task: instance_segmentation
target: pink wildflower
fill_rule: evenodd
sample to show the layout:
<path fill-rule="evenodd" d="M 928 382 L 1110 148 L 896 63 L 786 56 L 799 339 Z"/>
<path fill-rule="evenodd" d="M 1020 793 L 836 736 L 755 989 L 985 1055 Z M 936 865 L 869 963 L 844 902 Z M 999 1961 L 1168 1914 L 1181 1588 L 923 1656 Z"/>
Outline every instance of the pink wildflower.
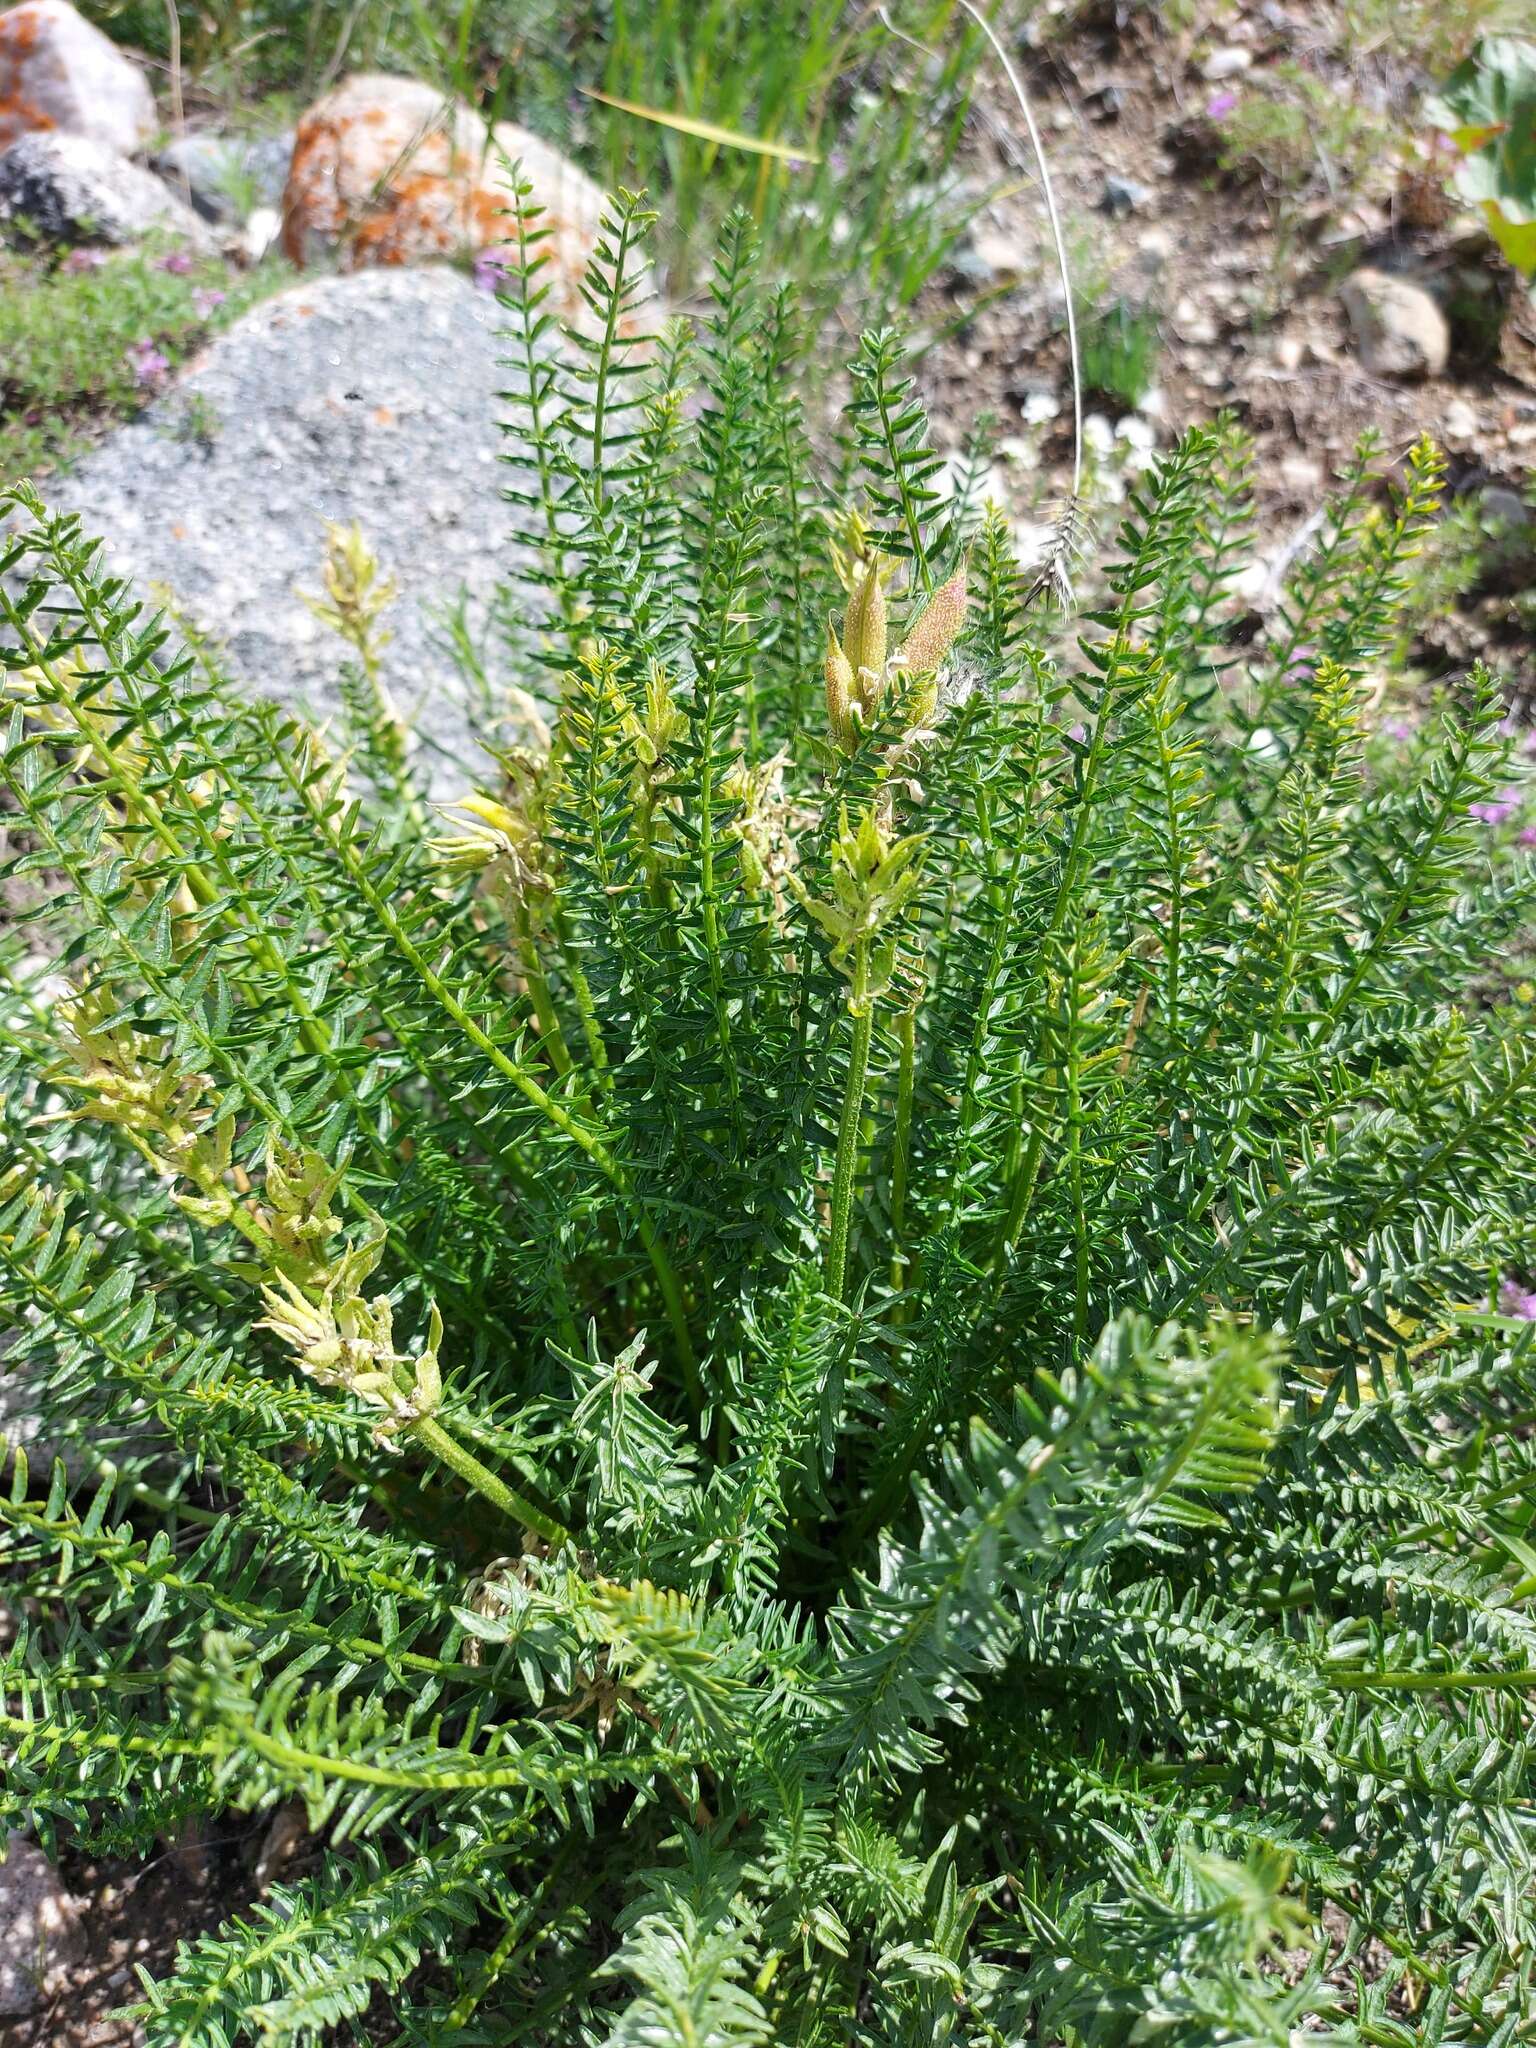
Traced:
<path fill-rule="evenodd" d="M 60 268 L 65 275 L 80 275 L 98 270 L 105 263 L 105 252 L 99 249 L 82 247 L 72 249 L 63 257 Z"/>
<path fill-rule="evenodd" d="M 1487 800 L 1469 805 L 1469 814 L 1480 821 L 1492 825 L 1502 824 L 1521 809 L 1523 800 L 1521 791 L 1506 787 Z"/>
<path fill-rule="evenodd" d="M 184 249 L 175 249 L 161 259 L 158 266 L 162 271 L 176 275 L 186 275 L 193 269 L 193 259 L 190 253 Z"/>
<path fill-rule="evenodd" d="M 1499 1296 L 1499 1309 L 1503 1315 L 1522 1320 L 1536 1321 L 1536 1290 L 1526 1289 L 1513 1280 L 1506 1280 L 1501 1286 Z"/>
<path fill-rule="evenodd" d="M 513 266 L 507 251 L 496 248 L 488 248 L 477 252 L 472 267 L 472 283 L 480 290 L 494 293 L 504 288 Z"/>
<path fill-rule="evenodd" d="M 220 289 L 200 288 L 193 293 L 193 310 L 199 318 L 205 318 L 217 307 L 225 303 L 227 294 Z"/>
<path fill-rule="evenodd" d="M 1238 94 L 1231 90 L 1224 90 L 1213 95 L 1208 104 L 1207 114 L 1210 119 L 1219 121 L 1233 110 L 1238 102 Z"/>
<path fill-rule="evenodd" d="M 127 352 L 127 358 L 136 382 L 143 388 L 154 388 L 171 369 L 170 362 L 151 339 L 145 338 L 131 345 Z"/>

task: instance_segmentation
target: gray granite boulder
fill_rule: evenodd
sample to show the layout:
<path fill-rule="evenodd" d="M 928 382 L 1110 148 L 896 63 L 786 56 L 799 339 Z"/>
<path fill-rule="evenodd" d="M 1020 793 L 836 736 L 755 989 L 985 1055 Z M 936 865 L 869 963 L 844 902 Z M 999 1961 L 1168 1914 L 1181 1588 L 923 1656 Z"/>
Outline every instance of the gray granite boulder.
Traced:
<path fill-rule="evenodd" d="M 0 152 L 0 225 L 13 237 L 55 243 L 95 242 L 126 246 L 156 232 L 201 249 L 214 248 L 210 229 L 161 178 L 92 137 L 62 132 L 28 134 Z"/>
<path fill-rule="evenodd" d="M 471 623 L 482 620 L 511 558 L 500 420 L 505 414 L 500 307 L 454 269 L 367 270 L 304 282 L 266 301 L 212 342 L 172 389 L 50 487 L 47 496 L 105 542 L 109 565 L 144 589 L 166 585 L 191 619 L 224 647 L 230 670 L 242 684 L 327 717 L 337 709 L 336 673 L 346 651 L 313 617 L 300 592 L 319 590 L 326 521 L 358 524 L 399 587 L 384 668 L 394 698 L 423 743 L 423 763 L 438 790 L 463 788 L 464 763 L 474 763 L 476 718 L 441 633 L 440 614 L 464 589 Z"/>

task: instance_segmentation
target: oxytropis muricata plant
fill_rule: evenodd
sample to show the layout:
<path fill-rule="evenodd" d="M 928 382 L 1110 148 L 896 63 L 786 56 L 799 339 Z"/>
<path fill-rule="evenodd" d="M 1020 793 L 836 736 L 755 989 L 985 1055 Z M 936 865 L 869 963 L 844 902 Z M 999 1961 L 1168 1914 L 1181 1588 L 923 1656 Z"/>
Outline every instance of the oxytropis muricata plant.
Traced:
<path fill-rule="evenodd" d="M 1045 651 L 996 511 L 945 497 L 895 338 L 860 342 L 840 456 L 813 461 L 795 395 L 809 341 L 790 296 L 758 285 L 745 223 L 727 228 L 708 317 L 646 337 L 642 208 L 618 201 L 588 280 L 594 333 L 556 345 L 531 207 L 505 294 L 518 460 L 508 490 L 540 565 L 502 604 L 513 717 L 456 803 L 435 811 L 377 683 L 380 581 L 359 538 L 333 536 L 326 600 L 358 658 L 348 722 L 329 734 L 231 690 L 130 605 L 77 527 L 18 490 L 0 590 L 9 721 L 0 758 L 14 927 L 1 1072 L 0 1290 L 8 1372 L 60 1462 L 14 1453 L 0 1517 L 16 1631 L 0 1662 L 4 1818 L 56 1845 L 145 1853 L 192 1821 L 304 1803 L 315 1855 L 141 1991 L 150 2048 L 260 2042 L 731 2044 L 1514 2043 L 1529 2037 L 1536 1816 L 1533 1495 L 1536 1041 L 1519 961 L 1534 881 L 1477 814 L 1520 773 L 1492 683 L 1475 674 L 1396 752 L 1368 743 L 1368 702 L 1440 467 L 1424 448 L 1388 493 L 1361 459 L 1259 630 L 1229 600 L 1251 523 L 1243 443 L 1229 428 L 1190 432 L 1132 501 L 1105 600 L 1069 661 Z"/>

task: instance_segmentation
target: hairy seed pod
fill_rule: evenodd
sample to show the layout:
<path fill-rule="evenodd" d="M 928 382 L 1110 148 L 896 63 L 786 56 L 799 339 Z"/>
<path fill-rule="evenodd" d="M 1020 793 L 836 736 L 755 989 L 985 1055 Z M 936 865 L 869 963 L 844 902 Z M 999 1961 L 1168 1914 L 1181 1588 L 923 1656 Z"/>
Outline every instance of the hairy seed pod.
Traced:
<path fill-rule="evenodd" d="M 963 627 L 967 606 L 966 570 L 962 568 L 936 591 L 915 622 L 897 658 L 910 673 L 921 673 L 938 669 Z"/>
<path fill-rule="evenodd" d="M 827 626 L 827 643 L 824 664 L 824 673 L 829 730 L 833 743 L 847 752 L 851 747 L 850 707 L 854 685 L 853 669 L 829 619 Z"/>
<path fill-rule="evenodd" d="M 859 565 L 850 594 L 844 622 L 843 645 L 848 662 L 855 673 L 865 668 L 877 676 L 883 671 L 887 652 L 887 612 L 878 556 Z"/>

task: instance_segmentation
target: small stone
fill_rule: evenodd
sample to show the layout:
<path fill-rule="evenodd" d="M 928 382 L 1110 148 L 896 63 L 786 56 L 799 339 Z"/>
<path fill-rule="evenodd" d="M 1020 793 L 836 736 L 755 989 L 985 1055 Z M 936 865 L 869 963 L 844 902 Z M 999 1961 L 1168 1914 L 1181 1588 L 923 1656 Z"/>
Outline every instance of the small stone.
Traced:
<path fill-rule="evenodd" d="M 1175 244 L 1173 236 L 1165 229 L 1158 227 L 1150 227 L 1139 236 L 1137 244 L 1137 260 L 1141 268 L 1150 275 L 1154 275 L 1164 267 L 1174 254 Z"/>
<path fill-rule="evenodd" d="M 1166 412 L 1166 397 L 1161 388 L 1155 386 L 1148 389 L 1136 402 L 1136 411 L 1148 419 L 1157 420 L 1164 419 Z"/>
<path fill-rule="evenodd" d="M 0 150 L 31 132 L 56 132 L 83 136 L 127 156 L 150 139 L 157 123 L 153 97 L 144 76 L 100 30 L 85 20 L 67 0 L 25 0 L 0 14 Z"/>
<path fill-rule="evenodd" d="M 1532 510 L 1518 492 L 1506 486 L 1492 485 L 1484 488 L 1480 494 L 1481 509 L 1485 517 L 1511 529 L 1521 529 L 1533 523 Z"/>
<path fill-rule="evenodd" d="M 1107 417 L 1101 414 L 1094 413 L 1087 416 L 1083 424 L 1083 440 L 1086 447 L 1099 455 L 1107 454 L 1113 449 L 1115 436 L 1113 426 Z"/>
<path fill-rule="evenodd" d="M 1156 445 L 1156 432 L 1149 421 L 1133 413 L 1122 417 L 1116 426 L 1117 437 L 1139 452 L 1150 452 Z"/>
<path fill-rule="evenodd" d="M 1105 177 L 1099 209 L 1112 217 L 1123 218 L 1143 208 L 1156 197 L 1152 188 L 1135 180 L 1110 172 Z"/>
<path fill-rule="evenodd" d="M 1443 413 L 1441 425 L 1443 434 L 1450 440 L 1472 440 L 1478 433 L 1478 419 L 1475 409 L 1464 399 L 1458 397 L 1451 400 Z"/>
<path fill-rule="evenodd" d="M 1060 416 L 1062 402 L 1056 393 L 1048 391 L 1033 391 L 1026 394 L 1020 402 L 1020 410 L 1025 423 L 1029 425 L 1043 425 Z"/>
<path fill-rule="evenodd" d="M 1250 50 L 1235 46 L 1227 46 L 1212 51 L 1203 61 L 1200 67 L 1202 77 L 1209 82 L 1220 82 L 1245 72 L 1251 68 L 1254 59 Z"/>
<path fill-rule="evenodd" d="M 195 249 L 213 250 L 210 229 L 161 179 L 103 144 L 83 135 L 62 132 L 27 134 L 0 153 L 0 227 L 9 224 L 15 235 L 35 235 L 50 243 L 99 243 L 128 246 L 152 232 L 168 233 Z"/>
<path fill-rule="evenodd" d="M 1039 467 L 1040 457 L 1038 448 L 1034 441 L 1021 436 L 1004 436 L 997 444 L 999 456 L 1006 462 L 1020 468 L 1033 469 Z"/>
<path fill-rule="evenodd" d="M 34 2012 L 62 1978 L 79 1943 L 79 1903 L 66 1892 L 54 1868 L 41 1850 L 17 1832 L 8 1837 L 5 1862 L 0 1865 L 0 2017 L 15 2018 Z"/>
<path fill-rule="evenodd" d="M 971 242 L 965 240 L 953 249 L 944 266 L 946 281 L 952 285 L 969 286 L 980 290 L 994 283 L 994 274 L 990 266 L 981 256 Z"/>
<path fill-rule="evenodd" d="M 1276 364 L 1282 371 L 1293 372 L 1299 369 L 1303 358 L 1304 348 L 1303 340 L 1295 334 L 1282 334 L 1275 340 L 1273 352 Z"/>
<path fill-rule="evenodd" d="M 1351 322 L 1361 365 L 1372 375 L 1412 378 L 1440 375 L 1445 369 L 1449 353 L 1449 333 L 1443 313 L 1428 292 L 1400 276 L 1367 267 L 1354 272 L 1341 288 L 1340 299 Z"/>
<path fill-rule="evenodd" d="M 1288 454 L 1280 462 L 1280 476 L 1285 485 L 1296 495 L 1306 497 L 1321 492 L 1324 482 L 1323 466 L 1314 459 L 1300 454 Z"/>
<path fill-rule="evenodd" d="M 974 267 L 973 274 L 975 281 L 992 284 L 1014 280 L 1023 275 L 1022 251 L 1016 239 L 997 230 L 984 230 L 969 239 L 966 245 Z"/>
<path fill-rule="evenodd" d="M 288 1801 L 277 1809 L 265 1834 L 257 1858 L 254 1873 L 257 1889 L 264 1896 L 282 1869 L 293 1857 L 308 1838 L 307 1810 L 303 1801 Z"/>
<path fill-rule="evenodd" d="M 243 225 L 231 248 L 231 253 L 248 266 L 255 266 L 278 244 L 282 227 L 281 215 L 274 207 L 261 206 L 255 209 Z"/>

